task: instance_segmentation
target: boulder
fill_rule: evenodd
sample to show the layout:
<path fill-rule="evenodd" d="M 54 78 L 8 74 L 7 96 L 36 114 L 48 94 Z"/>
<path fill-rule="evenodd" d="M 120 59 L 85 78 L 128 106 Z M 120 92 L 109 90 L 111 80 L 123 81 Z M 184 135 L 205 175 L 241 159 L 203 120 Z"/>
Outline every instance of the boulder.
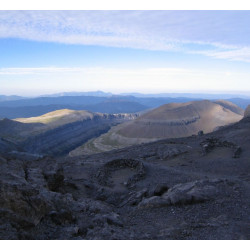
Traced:
<path fill-rule="evenodd" d="M 198 133 L 198 136 L 203 136 L 204 134 L 204 133 L 201 129 Z"/>
<path fill-rule="evenodd" d="M 217 192 L 214 182 L 211 182 L 207 180 L 202 180 L 198 181 L 190 182 L 182 184 L 178 184 L 171 188 L 164 194 L 163 194 L 162 198 L 168 200 L 172 205 L 179 204 L 188 204 L 206 201 L 216 196 Z"/>
<path fill-rule="evenodd" d="M 211 181 L 207 180 L 202 180 L 185 183 L 178 184 L 174 186 L 160 196 L 155 196 L 148 198 L 143 199 L 139 204 L 137 208 L 159 207 L 164 206 L 182 204 L 190 204 L 202 202 L 207 201 L 215 197 L 218 193 L 217 184 L 222 181 L 216 179 Z"/>

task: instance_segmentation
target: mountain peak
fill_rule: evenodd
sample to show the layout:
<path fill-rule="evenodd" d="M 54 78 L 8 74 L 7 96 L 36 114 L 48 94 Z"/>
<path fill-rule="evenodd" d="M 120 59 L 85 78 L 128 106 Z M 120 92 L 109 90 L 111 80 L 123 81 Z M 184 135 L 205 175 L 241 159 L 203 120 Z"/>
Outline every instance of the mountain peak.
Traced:
<path fill-rule="evenodd" d="M 136 137 L 143 138 L 171 138 L 191 136 L 198 133 L 198 131 L 202 130 L 206 133 L 212 132 L 215 128 L 236 122 L 242 119 L 243 116 L 232 110 L 229 101 L 227 104 L 228 108 L 221 104 L 206 100 L 194 101 L 183 103 L 172 103 L 163 105 L 141 116 L 130 124 L 118 131 L 121 135 L 132 138 Z"/>

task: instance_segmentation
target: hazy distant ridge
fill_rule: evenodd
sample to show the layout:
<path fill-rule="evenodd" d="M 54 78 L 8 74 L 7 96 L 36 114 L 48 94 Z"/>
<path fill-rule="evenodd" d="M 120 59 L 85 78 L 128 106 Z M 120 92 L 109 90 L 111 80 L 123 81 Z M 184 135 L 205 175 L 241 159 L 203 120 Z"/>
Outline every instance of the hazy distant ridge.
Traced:
<path fill-rule="evenodd" d="M 48 97 L 26 98 L 20 99 L 23 97 L 16 97 L 12 100 L 10 100 L 5 96 L 5 101 L 0 101 L 0 118 L 7 118 L 11 119 L 15 118 L 37 116 L 53 111 L 62 109 L 85 110 L 93 112 L 110 113 L 108 114 L 119 113 L 132 113 L 144 111 L 150 109 L 156 108 L 162 105 L 173 102 L 180 103 L 203 99 L 210 96 L 209 95 L 197 96 L 197 98 L 191 97 L 158 97 L 151 95 L 155 97 L 149 97 L 149 95 L 137 94 L 144 97 L 138 97 L 131 95 L 110 95 L 110 93 L 101 92 L 97 92 L 75 93 L 76 92 L 58 94 Z M 226 100 L 244 109 L 250 104 L 250 99 L 236 98 Z M 211 99 L 215 100 L 222 99 L 221 95 L 210 95 Z M 71 94 L 76 96 L 67 96 Z M 86 96 L 92 94 L 94 96 Z M 190 93 L 185 95 L 191 95 Z M 15 98 L 21 98 L 17 100 Z"/>

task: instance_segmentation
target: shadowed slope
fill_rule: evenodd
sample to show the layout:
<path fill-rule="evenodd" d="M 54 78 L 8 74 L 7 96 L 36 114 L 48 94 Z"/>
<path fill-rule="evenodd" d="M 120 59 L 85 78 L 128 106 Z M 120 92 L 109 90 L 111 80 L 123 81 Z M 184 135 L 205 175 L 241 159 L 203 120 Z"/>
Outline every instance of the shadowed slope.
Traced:
<path fill-rule="evenodd" d="M 28 118 L 20 118 L 13 120 L 8 119 L 4 119 L 0 120 L 0 137 L 8 139 L 12 141 L 20 141 L 24 140 L 29 137 L 40 134 L 52 129 L 71 123 L 84 120 L 93 119 L 94 115 L 100 116 L 96 114 L 86 111 L 78 111 L 63 109 L 64 110 L 59 110 L 48 113 L 41 116 Z M 102 114 L 99 115 L 102 116 Z"/>
<path fill-rule="evenodd" d="M 249 104 L 245 111 L 244 116 L 245 117 L 250 117 L 250 106 Z"/>
<path fill-rule="evenodd" d="M 5 120 L 0 121 L 0 137 L 13 141 L 18 143 L 21 148 L 29 153 L 43 155 L 62 155 L 67 154 L 72 150 L 94 137 L 97 137 L 109 130 L 111 126 L 121 123 L 127 120 L 135 119 L 138 115 L 134 114 L 110 114 L 94 113 L 84 110 L 78 111 L 66 109 L 59 110 L 48 113 L 41 116 L 28 118 L 19 118 L 15 120 L 3 119 Z"/>
<path fill-rule="evenodd" d="M 34 123 L 24 124 L 24 123 L 8 119 L 4 119 L 0 120 L 0 137 L 13 141 L 18 141 L 22 140 L 27 137 L 37 132 L 45 129 L 47 127 L 43 124 L 39 123 Z"/>

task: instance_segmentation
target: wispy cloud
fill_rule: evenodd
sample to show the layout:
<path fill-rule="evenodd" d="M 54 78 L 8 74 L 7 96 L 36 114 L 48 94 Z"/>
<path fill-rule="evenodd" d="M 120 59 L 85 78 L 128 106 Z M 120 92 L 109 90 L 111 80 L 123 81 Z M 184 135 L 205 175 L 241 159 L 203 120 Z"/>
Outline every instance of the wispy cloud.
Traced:
<path fill-rule="evenodd" d="M 241 48 L 237 48 L 225 50 L 221 50 L 218 48 L 217 50 L 203 51 L 193 51 L 189 53 L 203 54 L 203 55 L 212 57 L 220 59 L 227 59 L 231 61 L 242 61 L 250 63 L 250 47 L 239 47 Z"/>
<path fill-rule="evenodd" d="M 87 70 L 83 68 L 74 67 L 76 68 L 69 68 L 51 67 L 41 67 L 37 68 L 0 68 L 0 75 L 34 75 L 45 74 L 49 74 L 68 73 L 72 73 L 83 72 Z"/>
<path fill-rule="evenodd" d="M 18 38 L 38 41 L 55 42 L 70 44 L 97 45 L 105 46 L 137 48 L 150 50 L 179 51 L 186 53 L 196 53 L 221 59 L 236 60 L 250 62 L 250 11 L 0 11 L 0 38 Z"/>
<path fill-rule="evenodd" d="M 39 67 L 35 68 L 0 68 L 0 75 L 34 75 L 63 74 L 79 73 L 99 75 L 104 74 L 109 75 L 115 75 L 119 74 L 128 75 L 170 75 L 187 74 L 191 74 L 195 71 L 191 70 L 182 68 L 148 68 L 137 70 L 139 69 L 121 69 L 113 68 L 93 67 Z"/>

